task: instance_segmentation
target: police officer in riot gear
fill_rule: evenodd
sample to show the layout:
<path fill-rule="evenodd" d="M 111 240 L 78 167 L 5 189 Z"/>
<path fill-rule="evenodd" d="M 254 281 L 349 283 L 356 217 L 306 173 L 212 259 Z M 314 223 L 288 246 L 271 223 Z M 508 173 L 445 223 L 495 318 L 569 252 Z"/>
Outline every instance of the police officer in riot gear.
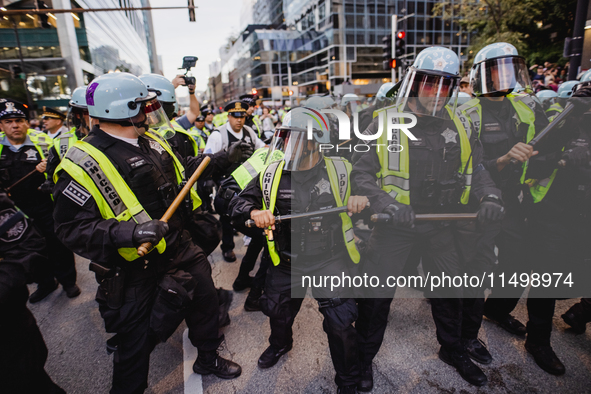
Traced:
<path fill-rule="evenodd" d="M 474 95 L 478 98 L 465 105 L 464 114 L 471 122 L 473 132 L 478 133 L 484 148 L 484 165 L 490 173 L 498 187 L 502 190 L 507 211 L 507 215 L 500 225 L 499 233 L 494 238 L 494 244 L 499 248 L 497 273 L 505 273 L 508 278 L 515 272 L 529 272 L 533 267 L 537 267 L 527 245 L 530 230 L 526 225 L 527 208 L 532 202 L 530 188 L 524 185 L 526 162 L 538 154 L 528 142 L 549 123 L 542 108 L 532 96 L 522 92 L 516 92 L 519 86 L 527 91 L 531 91 L 531 85 L 524 59 L 518 55 L 517 50 L 509 43 L 495 43 L 484 48 L 476 55 L 471 74 L 471 82 Z M 485 304 L 484 313 L 486 317 L 496 322 L 507 331 L 520 336 L 526 335 L 526 327 L 511 315 L 522 293 L 522 288 L 508 287 L 503 289 L 495 289 Z M 529 350 L 534 350 L 533 343 L 538 341 L 536 324 L 553 310 L 553 300 L 533 297 L 529 297 L 527 302 L 530 321 L 527 327 Z M 492 238 L 489 244 L 489 252 L 494 247 Z M 518 161 L 517 165 L 509 165 L 512 159 Z M 547 340 L 538 339 L 540 343 Z"/>
<path fill-rule="evenodd" d="M 387 276 L 400 274 L 414 245 L 424 243 L 423 264 L 430 263 L 425 269 L 435 275 L 443 273 L 456 275 L 471 271 L 470 262 L 462 260 L 456 247 L 456 233 L 462 229 L 461 224 L 415 223 L 415 213 L 460 212 L 468 209 L 469 198 L 479 204 L 478 215 L 479 222 L 485 223 L 499 220 L 503 213 L 500 193 L 481 164 L 482 150 L 474 138 L 470 140 L 460 121 L 454 115 L 455 102 L 453 98 L 459 81 L 459 59 L 455 53 L 443 47 L 431 47 L 422 51 L 408 71 L 397 95 L 396 105 L 379 110 L 365 133 L 373 146 L 356 158 L 351 179 L 356 193 L 368 195 L 373 212 L 389 214 L 389 224 L 377 223 L 368 242 L 366 262 L 362 268 L 368 276 L 378 276 L 384 284 Z M 441 345 L 439 356 L 443 361 L 455 367 L 463 378 L 474 385 L 486 384 L 487 379 L 482 370 L 473 363 L 470 358 L 481 359 L 480 355 L 486 350 L 477 339 L 479 324 L 473 325 L 475 304 L 483 301 L 483 294 L 472 295 L 466 288 L 439 288 L 430 294 L 438 341 Z M 359 300 L 359 318 L 356 325 L 361 337 L 363 371 L 359 391 L 370 391 L 373 385 L 372 362 L 382 342 L 392 299 L 395 289 L 379 286 Z M 391 111 L 415 114 L 417 122 L 409 131 L 415 136 L 414 141 L 398 128 L 392 131 L 392 140 L 388 140 L 387 129 Z M 400 117 L 393 120 L 400 125 L 409 122 L 408 118 Z M 378 137 L 379 122 L 383 122 L 383 133 Z"/>
<path fill-rule="evenodd" d="M 272 263 L 267 274 L 265 290 L 261 300 L 261 308 L 270 319 L 271 328 L 270 345 L 259 358 L 258 366 L 263 369 L 273 367 L 292 347 L 292 325 L 301 306 L 307 285 L 302 288 L 302 275 L 351 274 L 360 258 L 354 243 L 352 224 L 346 213 L 332 215 L 319 213 L 312 218 L 298 219 L 290 222 L 274 223 L 274 215 L 307 212 L 311 213 L 339 206 L 346 205 L 353 214 L 363 210 L 367 202 L 366 197 L 350 196 L 350 188 L 348 184 L 350 165 L 344 159 L 324 157 L 319 148 L 321 142 L 327 142 L 329 133 L 325 119 L 321 118 L 318 124 L 313 125 L 313 140 L 307 140 L 306 124 L 309 114 L 315 114 L 309 108 L 301 107 L 290 111 L 284 119 L 283 125 L 276 129 L 271 156 L 279 149 L 286 155 L 282 160 L 271 162 L 231 203 L 232 215 L 235 220 L 253 219 L 257 227 L 266 229 L 268 235 L 267 240 Z M 354 298 L 343 289 L 315 288 L 312 293 L 319 303 L 320 312 L 324 315 L 323 327 L 328 336 L 330 351 L 336 373 L 335 381 L 339 387 L 339 393 L 354 393 L 359 376 L 357 334 L 353 324 L 357 315 L 357 309 Z"/>
<path fill-rule="evenodd" d="M 219 333 L 217 293 L 211 276 L 211 267 L 202 250 L 192 242 L 191 236 L 184 228 L 191 211 L 199 207 L 200 199 L 192 189 L 186 204 L 182 204 L 167 223 L 157 220 L 163 215 L 185 179 L 192 174 L 204 156 L 181 159 L 163 139 L 172 129 L 155 93 L 149 91 L 140 79 L 128 73 L 112 73 L 98 77 L 87 87 L 86 100 L 90 116 L 99 122 L 85 139 L 76 143 L 68 152 L 56 171 L 55 208 L 56 231 L 60 239 L 78 254 L 92 261 L 91 266 L 99 283 L 96 298 L 107 332 L 117 334 L 108 342 L 115 351 L 113 379 L 111 393 L 141 393 L 147 388 L 149 356 L 158 342 L 166 340 L 184 319 L 189 327 L 189 340 L 200 350 L 192 369 L 199 374 L 213 374 L 222 378 L 235 378 L 241 374 L 240 365 L 219 356 L 216 350 L 224 338 Z M 221 171 L 243 156 L 239 148 L 210 156 L 212 161 L 202 174 L 206 177 Z M 138 254 L 137 247 L 148 241 L 156 247 L 143 257 Z"/>
<path fill-rule="evenodd" d="M 0 99 L 0 123 L 3 130 L 0 143 L 0 184 L 4 189 L 10 188 L 11 197 L 18 202 L 19 206 L 28 216 L 32 218 L 39 231 L 46 241 L 46 252 L 49 262 L 45 270 L 39 274 L 35 280 L 38 284 L 37 290 L 31 294 L 29 300 L 33 303 L 41 301 L 58 287 L 58 282 L 62 284 L 67 296 L 72 299 L 80 294 L 80 290 L 76 283 L 76 273 L 74 255 L 56 237 L 54 228 L 52 196 L 38 190 L 45 180 L 46 160 L 52 141 L 46 134 L 28 129 L 28 109 L 22 104 L 12 100 Z M 36 169 L 38 172 L 15 184 Z"/>
<path fill-rule="evenodd" d="M 188 156 L 197 156 L 200 148 L 204 150 L 204 146 L 199 147 L 199 142 L 187 131 L 192 127 L 195 120 L 199 114 L 190 113 L 189 116 L 185 116 L 188 127 L 181 126 L 177 121 L 173 119 L 175 116 L 175 109 L 176 99 L 174 86 L 170 81 L 163 76 L 158 74 L 144 74 L 139 77 L 147 87 L 149 91 L 155 93 L 165 112 L 168 118 L 173 120 L 171 122 L 175 132 L 173 136 L 166 141 L 184 158 Z M 194 86 L 190 85 L 189 90 L 190 94 L 194 96 Z"/>

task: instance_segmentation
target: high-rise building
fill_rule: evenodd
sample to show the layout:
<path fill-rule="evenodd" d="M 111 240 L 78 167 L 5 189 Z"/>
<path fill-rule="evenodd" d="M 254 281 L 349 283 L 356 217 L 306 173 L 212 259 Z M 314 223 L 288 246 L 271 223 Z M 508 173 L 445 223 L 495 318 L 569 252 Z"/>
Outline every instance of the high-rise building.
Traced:
<path fill-rule="evenodd" d="M 457 23 L 433 16 L 435 1 L 421 0 L 282 0 L 282 17 L 285 28 L 277 28 L 270 15 L 253 12 L 253 23 L 258 25 L 246 27 L 236 42 L 229 48 L 220 51 L 219 80 L 224 89 L 214 85 L 215 90 L 224 91 L 222 96 L 211 94 L 216 103 L 222 103 L 254 89 L 265 99 L 286 100 L 292 93 L 295 98 L 317 93 L 344 92 L 339 86 L 350 86 L 345 90 L 363 94 L 375 93 L 380 84 L 391 80 L 391 72 L 382 69 L 382 38 L 392 32 L 391 15 L 397 15 L 401 19 L 406 16 L 397 26 L 398 30 L 405 30 L 406 54 L 398 63 L 410 64 L 421 50 L 432 45 L 446 46 L 457 52 L 461 59 L 466 59 L 470 36 Z M 278 4 L 279 0 L 258 0 L 254 5 L 254 9 L 275 9 L 264 5 L 268 3 Z M 218 74 L 211 74 L 213 81 Z"/>
<path fill-rule="evenodd" d="M 24 76 L 33 102 L 39 107 L 45 105 L 65 108 L 74 88 L 86 84 L 96 76 L 109 72 L 130 72 L 137 75 L 147 72 L 159 72 L 159 66 L 155 45 L 151 15 L 149 11 L 116 11 L 112 12 L 82 12 L 50 13 L 42 15 L 26 14 L 16 15 L 0 19 L 0 96 L 13 98 L 27 102 L 23 81 L 18 78 Z M 7 9 L 34 9 L 36 2 L 40 9 L 46 9 L 150 7 L 149 0 L 79 0 L 75 2 L 70 0 L 20 1 L 0 0 L 0 4 Z M 21 62 L 18 51 L 18 42 L 22 52 L 23 62 Z"/>

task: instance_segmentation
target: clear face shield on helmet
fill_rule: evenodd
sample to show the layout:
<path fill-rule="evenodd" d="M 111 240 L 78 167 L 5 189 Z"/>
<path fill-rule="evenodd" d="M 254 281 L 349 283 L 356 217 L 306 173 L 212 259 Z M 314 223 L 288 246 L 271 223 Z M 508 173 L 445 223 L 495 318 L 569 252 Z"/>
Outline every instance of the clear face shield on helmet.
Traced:
<path fill-rule="evenodd" d="M 65 123 L 67 128 L 70 130 L 73 128 L 84 135 L 88 135 L 91 126 L 91 122 L 88 111 L 89 110 L 75 107 L 70 107 L 67 116 Z"/>
<path fill-rule="evenodd" d="M 309 140 L 307 137 L 307 131 L 303 129 L 287 127 L 279 127 L 276 131 L 271 142 L 271 147 L 266 162 L 268 164 L 274 161 L 284 160 L 285 162 L 283 169 L 287 171 L 303 171 L 311 169 L 315 166 L 323 159 L 323 155 L 320 149 L 320 143 L 313 139 Z"/>
<path fill-rule="evenodd" d="M 484 95 L 497 96 L 503 96 L 514 91 L 519 91 L 530 94 L 533 92 L 528 70 L 524 59 L 519 56 L 498 58 L 486 60 L 473 67 L 471 77 L 473 92 L 476 96 Z"/>
<path fill-rule="evenodd" d="M 450 118 L 450 112 L 454 115 L 457 100 L 457 96 L 459 77 L 446 74 L 437 74 L 432 71 L 426 72 L 411 67 L 398 92 L 396 100 L 398 111 L 403 112 L 448 119 Z"/>
<path fill-rule="evenodd" d="M 141 108 L 138 114 L 132 118 L 130 120 L 139 135 L 143 135 L 148 129 L 151 131 L 156 133 L 165 139 L 173 138 L 175 132 L 160 102 L 155 98 L 145 101 L 141 102 Z"/>

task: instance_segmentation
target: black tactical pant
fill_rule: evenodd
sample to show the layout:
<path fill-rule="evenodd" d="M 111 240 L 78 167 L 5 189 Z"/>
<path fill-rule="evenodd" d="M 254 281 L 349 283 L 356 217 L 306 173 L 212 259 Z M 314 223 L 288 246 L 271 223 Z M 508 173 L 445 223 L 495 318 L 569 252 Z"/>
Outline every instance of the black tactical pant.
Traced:
<path fill-rule="evenodd" d="M 221 248 L 222 252 L 227 252 L 233 250 L 235 246 L 234 239 L 234 229 L 231 223 L 231 219 L 227 214 L 228 201 L 224 199 L 217 194 L 214 200 L 214 204 L 216 211 L 220 216 L 220 221 L 222 225 L 222 241 Z"/>
<path fill-rule="evenodd" d="M 113 386 L 110 394 L 133 393 L 143 393 L 147 386 L 150 353 L 159 341 L 150 326 L 150 318 L 159 280 L 164 274 L 157 268 L 167 263 L 153 258 L 146 269 L 128 270 L 127 275 L 125 293 L 122 306 L 117 309 L 108 308 L 104 296 L 99 289 L 97 299 L 107 332 L 117 333 L 117 350 L 114 356 Z M 170 263 L 172 267 L 184 270 L 194 277 L 197 283 L 192 303 L 184 318 L 189 330 L 189 340 L 200 351 L 215 351 L 223 339 L 219 334 L 218 305 L 217 292 L 211 276 L 211 267 L 203 251 L 192 243 L 190 235 L 185 231 L 179 244 L 175 249 L 176 254 Z"/>
<path fill-rule="evenodd" d="M 35 319 L 26 306 L 28 295 L 28 289 L 24 286 L 14 292 L 19 294 L 10 305 L 0 305 L 1 320 L 0 321 L 0 391 L 4 393 L 14 393 L 31 394 L 46 393 L 51 394 L 66 393 L 54 383 L 45 371 L 44 366 L 47 359 L 48 351 Z"/>
<path fill-rule="evenodd" d="M 378 276 L 381 284 L 385 284 L 388 276 L 399 277 L 414 247 L 421 244 L 424 272 L 440 276 L 443 272 L 449 276 L 471 274 L 484 270 L 485 262 L 490 261 L 490 256 L 477 256 L 474 250 L 459 249 L 458 242 L 472 237 L 472 242 L 476 242 L 483 236 L 474 229 L 461 224 L 427 224 L 418 224 L 412 229 L 394 227 L 386 225 L 378 225 L 374 228 L 368 244 L 368 257 L 360 271 L 370 276 Z M 449 287 L 439 288 L 428 294 L 431 299 L 433 316 L 437 331 L 437 337 L 440 344 L 451 350 L 458 350 L 462 349 L 461 340 L 470 337 L 476 337 L 482 318 L 483 290 L 473 291 L 466 291 L 462 288 Z M 380 286 L 376 288 L 366 289 L 367 293 L 359 298 L 367 298 L 359 301 L 360 317 L 358 324 L 363 351 L 362 360 L 365 366 L 370 364 L 380 348 L 386 327 L 391 303 L 396 287 Z M 467 259 L 478 260 L 481 264 L 466 264 Z"/>
<path fill-rule="evenodd" d="M 589 219 L 582 219 L 575 213 L 565 212 L 558 214 L 546 214 L 541 205 L 535 208 L 529 219 L 531 226 L 532 241 L 531 248 L 535 265 L 534 272 L 539 274 L 546 273 L 561 273 L 565 276 L 572 272 L 573 287 L 568 287 L 562 284 L 548 287 L 541 286 L 531 287 L 527 302 L 529 320 L 527 324 L 527 341 L 541 345 L 550 345 L 550 341 L 556 298 L 569 298 L 588 294 L 588 286 L 590 275 L 591 244 L 589 240 L 591 235 L 591 227 Z"/>
<path fill-rule="evenodd" d="M 358 383 L 360 373 L 359 358 L 359 349 L 356 330 L 353 324 L 357 319 L 357 307 L 354 298 L 339 298 L 339 289 L 331 292 L 329 288 L 313 288 L 313 295 L 319 303 L 319 309 L 323 316 L 323 328 L 327 335 L 332 360 L 336 373 L 335 381 L 338 386 L 351 385 Z M 296 274 L 292 278 L 292 270 L 284 268 L 281 263 L 277 266 L 271 265 L 268 269 L 264 294 L 261 298 L 261 308 L 264 314 L 270 318 L 271 334 L 269 341 L 272 346 L 278 349 L 293 344 L 293 333 L 292 328 L 295 318 L 301 307 L 306 291 Z M 338 253 L 317 270 L 310 270 L 304 275 L 317 275 L 334 274 L 337 270 L 349 274 L 352 263 L 346 253 Z"/>
<path fill-rule="evenodd" d="M 64 288 L 73 287 L 76 283 L 76 272 L 74 255 L 57 237 L 55 233 L 53 215 L 52 211 L 40 211 L 42 212 L 25 213 L 34 219 L 34 225 L 45 239 L 46 243 L 46 255 L 48 256 L 49 266 L 44 270 L 40 270 L 39 277 L 34 279 L 40 285 L 44 285 L 51 286 L 55 278 Z"/>
<path fill-rule="evenodd" d="M 529 255 L 527 245 L 529 240 L 527 236 L 528 229 L 526 225 L 523 209 L 514 208 L 508 207 L 506 215 L 500 225 L 500 230 L 491 242 L 491 249 L 496 245 L 498 249 L 498 264 L 495 270 L 495 274 L 498 278 L 498 274 L 505 273 L 505 278 L 509 278 L 515 273 L 529 272 L 531 268 L 531 258 Z M 505 286 L 504 288 L 496 286 L 484 305 L 484 311 L 488 316 L 501 318 L 512 312 L 516 306 L 524 290 L 522 287 Z"/>
<path fill-rule="evenodd" d="M 261 258 L 261 264 L 254 280 L 253 286 L 262 287 L 264 286 L 264 280 L 268 266 L 268 261 L 269 257 L 268 255 L 266 238 L 261 229 L 255 229 L 255 231 L 246 231 L 244 234 L 252 238 L 247 248 L 247 250 L 242 260 L 237 278 L 243 280 L 248 278 L 250 273 L 256 265 L 256 262 L 261 251 L 263 251 L 263 254 Z"/>

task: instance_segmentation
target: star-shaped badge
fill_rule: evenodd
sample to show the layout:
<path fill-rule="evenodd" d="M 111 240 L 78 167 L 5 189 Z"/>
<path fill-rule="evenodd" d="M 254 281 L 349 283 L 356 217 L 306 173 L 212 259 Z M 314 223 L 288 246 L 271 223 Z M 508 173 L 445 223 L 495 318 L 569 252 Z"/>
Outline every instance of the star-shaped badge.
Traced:
<path fill-rule="evenodd" d="M 162 154 L 164 150 L 164 148 L 157 142 L 153 140 L 150 140 L 149 142 L 151 149 L 155 150 L 160 154 Z"/>
<path fill-rule="evenodd" d="M 27 156 L 26 160 L 35 160 L 37 159 L 36 150 L 32 149 L 30 149 L 25 152 L 25 153 Z"/>
<path fill-rule="evenodd" d="M 441 134 L 445 139 L 445 143 L 457 143 L 456 137 L 458 133 L 448 128 L 441 133 Z"/>

